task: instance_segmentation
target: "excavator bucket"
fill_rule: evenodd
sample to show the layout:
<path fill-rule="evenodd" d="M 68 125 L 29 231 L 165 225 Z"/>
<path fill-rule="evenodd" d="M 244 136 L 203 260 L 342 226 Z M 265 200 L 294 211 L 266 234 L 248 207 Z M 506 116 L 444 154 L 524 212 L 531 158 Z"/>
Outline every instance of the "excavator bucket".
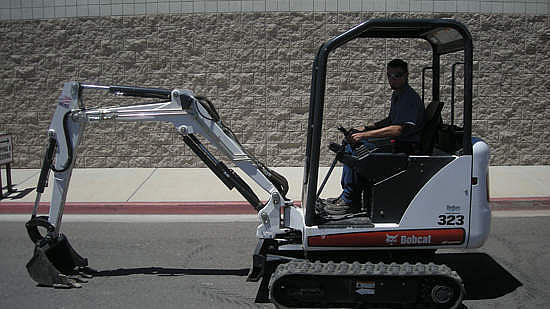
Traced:
<path fill-rule="evenodd" d="M 87 259 L 82 257 L 73 249 L 65 235 L 61 234 L 54 239 L 48 236 L 40 238 L 37 227 L 43 224 L 42 216 L 35 218 L 40 220 L 32 220 L 27 223 L 27 229 L 31 238 L 35 243 L 34 254 L 26 266 L 31 278 L 40 285 L 64 288 L 80 287 L 79 282 L 86 282 L 76 276 L 81 275 L 88 276 L 81 272 L 83 268 L 87 268 L 88 263 Z"/>
<path fill-rule="evenodd" d="M 71 288 L 72 287 L 80 287 L 79 282 L 83 282 L 81 279 L 77 279 L 74 276 L 80 275 L 80 268 L 86 267 L 88 263 L 87 259 L 80 256 L 72 247 L 64 235 L 60 235 L 58 239 L 54 241 L 44 241 L 44 245 L 38 244 L 35 247 L 33 256 L 26 266 L 31 278 L 40 285 L 47 286 Z"/>

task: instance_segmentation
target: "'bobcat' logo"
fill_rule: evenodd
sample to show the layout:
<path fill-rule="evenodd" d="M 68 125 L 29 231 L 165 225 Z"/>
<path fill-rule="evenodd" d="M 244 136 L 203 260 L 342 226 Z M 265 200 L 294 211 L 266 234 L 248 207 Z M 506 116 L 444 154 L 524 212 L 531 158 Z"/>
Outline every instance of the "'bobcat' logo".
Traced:
<path fill-rule="evenodd" d="M 385 242 L 391 244 L 397 243 L 398 239 L 398 236 L 400 235 L 392 235 L 386 234 L 386 238 Z"/>

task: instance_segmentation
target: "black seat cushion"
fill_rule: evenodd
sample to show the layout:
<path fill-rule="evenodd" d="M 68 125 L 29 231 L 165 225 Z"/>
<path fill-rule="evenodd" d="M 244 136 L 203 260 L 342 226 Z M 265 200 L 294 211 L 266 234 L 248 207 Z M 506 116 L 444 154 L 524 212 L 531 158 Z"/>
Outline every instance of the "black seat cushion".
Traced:
<path fill-rule="evenodd" d="M 421 134 L 420 150 L 421 154 L 428 155 L 432 154 L 435 143 L 437 132 L 442 123 L 441 113 L 444 103 L 439 101 L 433 101 L 425 108 L 425 116 L 424 120 L 425 122 Z"/>

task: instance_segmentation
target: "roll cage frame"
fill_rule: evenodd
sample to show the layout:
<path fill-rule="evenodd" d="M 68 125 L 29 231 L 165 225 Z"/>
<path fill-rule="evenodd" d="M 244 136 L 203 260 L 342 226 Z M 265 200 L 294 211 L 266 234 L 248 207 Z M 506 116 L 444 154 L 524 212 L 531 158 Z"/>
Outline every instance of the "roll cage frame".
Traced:
<path fill-rule="evenodd" d="M 313 63 L 311 88 L 307 134 L 307 138 L 302 197 L 302 203 L 306 205 L 305 225 L 310 226 L 315 225 L 316 221 L 314 208 L 317 197 L 317 188 L 322 127 L 328 60 L 330 54 L 338 48 L 356 39 L 365 38 L 388 38 L 425 39 L 432 47 L 432 97 L 434 101 L 440 99 L 440 59 L 442 55 L 460 51 L 464 51 L 464 76 L 463 147 L 461 155 L 472 155 L 473 151 L 471 138 L 472 128 L 472 100 L 473 78 L 473 46 L 472 37 L 465 25 L 454 20 L 442 19 L 417 19 L 413 20 L 399 19 L 370 19 L 326 42 L 320 47 Z"/>

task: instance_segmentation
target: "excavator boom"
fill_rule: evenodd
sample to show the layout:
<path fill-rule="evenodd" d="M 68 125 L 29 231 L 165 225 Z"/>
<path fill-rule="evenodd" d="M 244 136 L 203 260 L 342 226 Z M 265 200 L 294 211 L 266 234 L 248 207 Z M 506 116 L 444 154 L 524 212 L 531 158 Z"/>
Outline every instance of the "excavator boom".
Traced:
<path fill-rule="evenodd" d="M 93 122 L 114 120 L 121 121 L 159 121 L 172 123 L 187 145 L 229 189 L 236 188 L 258 213 L 260 224 L 257 230 L 257 236 L 261 238 L 273 238 L 277 235 L 287 233 L 291 230 L 291 226 L 284 226 L 285 220 L 281 220 L 281 209 L 285 208 L 290 216 L 290 207 L 295 218 L 300 212 L 286 196 L 288 184 L 285 178 L 267 167 L 244 149 L 230 129 L 224 125 L 213 105 L 208 99 L 197 96 L 188 90 L 93 85 L 71 82 L 65 84 L 48 131 L 49 144 L 42 165 L 34 208 L 30 220 L 26 225 L 30 238 L 35 244 L 35 254 L 27 266 L 32 278 L 40 284 L 47 285 L 68 285 L 67 280 L 62 276 L 73 274 L 78 268 L 87 267 L 87 260 L 81 257 L 70 245 L 66 236 L 61 233 L 61 224 L 66 198 L 82 132 L 88 123 Z M 88 90 L 106 91 L 119 96 L 160 99 L 160 102 L 105 108 L 85 108 L 82 94 Z M 199 139 L 199 135 L 203 137 L 226 156 L 264 190 L 270 194 L 267 202 L 262 202 L 248 184 L 237 173 L 215 157 Z M 41 195 L 46 187 L 50 171 L 54 172 L 53 192 L 48 216 L 37 216 Z M 46 229 L 46 234 L 42 234 L 39 229 Z"/>

